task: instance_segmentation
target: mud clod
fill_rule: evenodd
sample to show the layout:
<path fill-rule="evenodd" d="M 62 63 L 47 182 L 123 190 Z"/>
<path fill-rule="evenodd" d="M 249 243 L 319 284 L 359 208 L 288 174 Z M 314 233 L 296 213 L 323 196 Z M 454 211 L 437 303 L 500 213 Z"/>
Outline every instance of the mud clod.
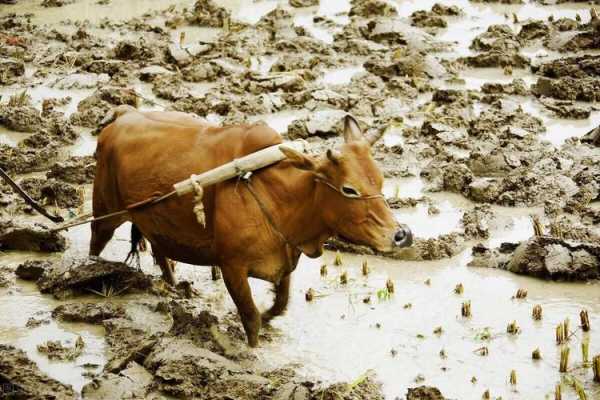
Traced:
<path fill-rule="evenodd" d="M 378 16 L 388 17 L 397 15 L 397 12 L 395 8 L 389 4 L 381 0 L 352 0 L 351 2 L 352 6 L 349 13 L 350 16 L 359 16 L 368 18 Z"/>
<path fill-rule="evenodd" d="M 0 249 L 5 250 L 33 251 L 40 252 L 60 252 L 66 250 L 67 243 L 64 237 L 57 233 L 51 231 L 42 224 L 24 225 L 15 225 L 13 222 L 5 221 L 0 224 Z"/>
<path fill-rule="evenodd" d="M 223 27 L 229 23 L 230 13 L 224 8 L 217 5 L 219 3 L 212 0 L 197 0 L 192 11 L 186 18 L 189 22 L 203 26 L 216 27 Z"/>
<path fill-rule="evenodd" d="M 70 303 L 61 305 L 55 308 L 52 312 L 52 317 L 67 322 L 83 322 L 87 323 L 98 324 L 107 319 L 116 318 L 122 318 L 126 316 L 125 307 L 109 302 L 104 303 Z"/>
<path fill-rule="evenodd" d="M 9 388 L 9 393 L 2 393 L 10 398 L 38 400 L 53 399 L 59 400 L 76 399 L 75 394 L 71 386 L 67 386 L 49 377 L 45 373 L 41 372 L 35 363 L 28 359 L 26 353 L 11 346 L 0 344 L 0 352 L 2 355 L 0 358 L 0 382 L 2 382 L 3 388 Z"/>
<path fill-rule="evenodd" d="M 7 59 L 0 59 L 0 84 L 5 85 L 11 84 L 15 82 L 19 77 L 23 76 L 25 72 L 25 68 L 23 63 L 19 61 L 15 60 Z"/>
<path fill-rule="evenodd" d="M 60 341 L 48 341 L 44 343 L 37 346 L 38 352 L 48 355 L 47 356 L 50 360 L 69 361 L 73 361 L 82 354 L 85 346 L 86 345 L 80 335 L 75 342 L 73 346 L 66 346 Z"/>
<path fill-rule="evenodd" d="M 113 373 L 106 373 L 100 378 L 96 378 L 90 383 L 84 386 L 82 390 L 82 395 L 84 399 L 95 400 L 138 398 L 155 398 L 152 394 L 152 385 L 153 379 L 151 374 L 139 364 L 132 360 L 126 367 L 117 374 Z"/>
<path fill-rule="evenodd" d="M 52 263 L 50 261 L 34 260 L 29 260 L 24 263 L 17 266 L 15 273 L 19 278 L 24 280 L 35 281 L 39 279 L 48 269 L 52 267 Z"/>
<path fill-rule="evenodd" d="M 366 375 L 356 384 L 351 385 L 342 383 L 332 385 L 322 390 L 316 392 L 311 398 L 311 400 L 323 399 L 326 400 L 355 400 L 364 399 L 383 400 L 384 398 L 379 384 L 370 376 Z"/>
<path fill-rule="evenodd" d="M 474 260 L 468 265 L 505 269 L 518 274 L 523 274 L 545 279 L 577 281 L 600 278 L 600 248 L 594 243 L 576 243 L 546 236 L 538 236 L 530 239 L 520 244 L 503 244 L 500 248 L 491 250 L 483 246 L 477 246 L 473 248 Z"/>
<path fill-rule="evenodd" d="M 318 6 L 320 2 L 320 0 L 289 0 L 289 4 L 293 7 L 299 8 L 303 7 L 307 7 Z"/>
<path fill-rule="evenodd" d="M 409 388 L 406 397 L 407 400 L 444 400 L 445 398 L 437 388 L 425 386 L 421 386 L 414 388 Z"/>
<path fill-rule="evenodd" d="M 27 105 L 21 105 L 12 107 L 9 105 L 0 105 L 0 124 L 4 125 L 8 129 L 20 132 L 35 132 L 42 124 L 42 120 L 40 112 L 34 107 Z"/>
<path fill-rule="evenodd" d="M 589 102 L 600 101 L 600 79 L 596 78 L 584 78 L 578 79 L 569 77 L 565 77 L 554 79 L 540 77 L 535 85 L 532 86 L 532 92 L 537 96 L 543 96 L 550 97 L 561 100 L 584 101 Z"/>
<path fill-rule="evenodd" d="M 57 162 L 50 166 L 49 170 L 46 174 L 47 178 L 54 178 L 61 181 L 73 184 L 81 184 L 92 183 L 95 175 L 95 159 L 91 156 L 75 156 L 63 161 Z"/>
<path fill-rule="evenodd" d="M 40 278 L 37 283 L 41 293 L 52 293 L 57 297 L 65 297 L 71 294 L 84 293 L 99 293 L 106 297 L 130 291 L 143 291 L 149 289 L 152 283 L 150 278 L 139 271 L 133 269 L 123 263 L 106 261 L 100 258 L 91 257 L 86 259 L 65 259 L 57 263 Z"/>

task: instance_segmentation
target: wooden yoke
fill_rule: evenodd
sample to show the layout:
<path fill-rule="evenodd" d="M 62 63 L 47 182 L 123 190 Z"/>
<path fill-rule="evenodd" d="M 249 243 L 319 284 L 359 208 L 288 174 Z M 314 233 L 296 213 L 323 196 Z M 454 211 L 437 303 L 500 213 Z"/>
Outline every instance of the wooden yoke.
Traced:
<path fill-rule="evenodd" d="M 194 192 L 195 194 L 194 201 L 195 203 L 194 210 L 198 221 L 204 228 L 205 224 L 205 218 L 202 200 L 204 187 L 221 182 L 237 176 L 241 176 L 247 173 L 273 164 L 286 158 L 286 157 L 279 147 L 284 146 L 300 152 L 305 152 L 307 148 L 307 142 L 303 140 L 294 141 L 271 146 L 227 163 L 198 175 L 193 175 L 189 178 L 173 185 L 174 189 L 178 196 L 182 196 L 189 193 Z"/>

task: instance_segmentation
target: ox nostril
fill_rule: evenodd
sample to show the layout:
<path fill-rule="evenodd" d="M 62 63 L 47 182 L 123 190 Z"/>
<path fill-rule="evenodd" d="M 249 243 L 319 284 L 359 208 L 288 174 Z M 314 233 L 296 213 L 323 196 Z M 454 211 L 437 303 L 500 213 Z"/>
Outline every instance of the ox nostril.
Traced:
<path fill-rule="evenodd" d="M 400 247 L 408 247 L 412 245 L 413 240 L 411 230 L 406 227 L 400 227 L 400 228 L 394 235 L 394 242 L 395 246 Z"/>
<path fill-rule="evenodd" d="M 403 230 L 405 229 L 401 229 L 395 233 L 394 237 L 394 241 L 397 242 L 402 242 L 406 237 L 406 232 Z"/>

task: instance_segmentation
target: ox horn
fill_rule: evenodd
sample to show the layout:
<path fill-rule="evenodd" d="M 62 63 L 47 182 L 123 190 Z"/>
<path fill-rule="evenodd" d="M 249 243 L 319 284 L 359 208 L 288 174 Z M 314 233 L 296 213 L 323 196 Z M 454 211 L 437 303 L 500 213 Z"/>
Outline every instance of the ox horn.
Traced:
<path fill-rule="evenodd" d="M 363 133 L 357 120 L 349 114 L 347 114 L 344 119 L 344 139 L 346 143 L 361 141 L 367 141 L 371 146 L 376 142 L 382 137 L 384 133 L 384 129 L 379 129 L 374 132 L 367 135 L 363 134 Z"/>
<path fill-rule="evenodd" d="M 366 135 L 365 134 L 365 138 L 369 143 L 371 145 L 375 144 L 384 134 L 385 133 L 385 129 L 379 128 L 380 129 L 376 129 L 372 132 Z"/>

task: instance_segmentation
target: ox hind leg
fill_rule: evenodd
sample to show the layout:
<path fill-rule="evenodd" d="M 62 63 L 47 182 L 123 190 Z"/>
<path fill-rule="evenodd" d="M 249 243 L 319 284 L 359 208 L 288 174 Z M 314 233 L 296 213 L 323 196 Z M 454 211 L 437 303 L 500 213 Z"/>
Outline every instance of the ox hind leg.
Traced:
<path fill-rule="evenodd" d="M 161 268 L 162 278 L 165 282 L 174 287 L 176 284 L 176 280 L 173 266 L 167 257 L 161 254 L 159 250 L 153 244 L 152 248 L 153 252 L 153 256 L 157 265 Z"/>
<path fill-rule="evenodd" d="M 258 336 L 261 326 L 261 317 L 259 312 L 253 301 L 251 290 L 248 281 L 247 275 L 234 267 L 228 267 L 222 266 L 222 273 L 224 281 L 229 293 L 233 300 L 238 310 L 247 338 L 249 346 L 254 347 L 258 346 Z"/>
<path fill-rule="evenodd" d="M 287 308 L 289 297 L 290 282 L 291 274 L 288 274 L 281 279 L 279 283 L 275 285 L 275 296 L 274 303 L 271 308 L 262 314 L 262 323 L 268 323 L 272 319 L 283 314 Z"/>

